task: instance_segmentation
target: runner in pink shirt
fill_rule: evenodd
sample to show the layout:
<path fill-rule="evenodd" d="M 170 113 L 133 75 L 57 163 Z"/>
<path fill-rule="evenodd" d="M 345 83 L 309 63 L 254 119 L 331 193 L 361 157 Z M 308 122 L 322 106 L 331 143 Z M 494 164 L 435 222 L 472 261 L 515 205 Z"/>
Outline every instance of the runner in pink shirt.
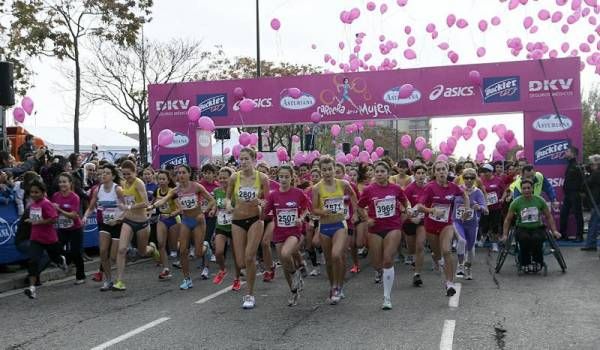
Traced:
<path fill-rule="evenodd" d="M 389 182 L 390 166 L 381 160 L 375 163 L 374 182 L 363 190 L 358 203 L 359 208 L 367 208 L 368 214 L 369 240 L 369 253 L 372 265 L 377 271 L 376 283 L 380 282 L 383 276 L 384 293 L 383 310 L 388 310 L 392 309 L 391 292 L 394 280 L 394 257 L 397 252 L 401 239 L 401 231 L 402 223 L 401 214 L 409 204 L 403 190 L 400 186 Z"/>
<path fill-rule="evenodd" d="M 425 191 L 427 172 L 427 168 L 422 165 L 418 165 L 413 168 L 414 177 L 414 181 L 409 184 L 405 190 L 405 194 L 410 203 L 412 208 L 407 210 L 407 219 L 403 224 L 403 231 L 409 254 L 414 254 L 415 258 L 415 262 L 413 278 L 413 286 L 418 287 L 423 284 L 420 274 L 421 274 L 424 260 L 424 249 L 426 237 L 426 232 L 424 226 L 424 220 L 425 214 L 414 210 Z"/>
<path fill-rule="evenodd" d="M 507 195 L 506 190 L 507 186 L 502 177 L 494 174 L 493 171 L 494 167 L 490 164 L 485 164 L 480 169 L 481 175 L 481 180 L 484 186 L 486 193 L 486 203 L 488 207 L 489 213 L 481 215 L 480 228 L 480 233 L 482 241 L 487 236 L 492 244 L 492 251 L 498 252 L 498 238 L 502 231 L 502 225 L 503 219 L 502 210 Z"/>
<path fill-rule="evenodd" d="M 468 195 L 454 183 L 448 181 L 448 164 L 444 161 L 436 161 L 434 164 L 434 173 L 435 179 L 428 184 L 425 188 L 424 193 L 417 207 L 418 210 L 427 214 L 425 218 L 425 228 L 429 242 L 434 254 L 434 258 L 437 262 L 443 257 L 446 295 L 451 297 L 457 292 L 454 283 L 454 264 L 451 251 L 451 243 L 454 236 L 454 231 L 452 219 L 453 206 L 455 197 L 459 196 L 463 197 L 466 209 L 470 209 L 470 201 Z M 465 217 L 468 211 L 465 210 Z"/>
<path fill-rule="evenodd" d="M 282 264 L 284 272 L 291 294 L 288 300 L 288 306 L 294 306 L 298 303 L 299 293 L 303 286 L 303 282 L 300 269 L 300 265 L 295 261 L 294 256 L 298 254 L 299 247 L 302 240 L 302 217 L 309 207 L 309 202 L 302 190 L 292 187 L 291 186 L 294 170 L 288 165 L 282 165 L 278 171 L 278 178 L 280 182 L 280 188 L 270 193 L 265 207 L 263 213 L 268 213 L 273 212 L 274 218 L 273 241 L 276 245 L 277 253 Z"/>

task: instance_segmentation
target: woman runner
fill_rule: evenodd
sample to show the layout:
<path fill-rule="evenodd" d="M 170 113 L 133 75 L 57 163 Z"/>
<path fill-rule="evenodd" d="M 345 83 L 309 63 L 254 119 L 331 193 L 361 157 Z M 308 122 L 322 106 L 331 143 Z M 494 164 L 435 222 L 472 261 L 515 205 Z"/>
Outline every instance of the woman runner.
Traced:
<path fill-rule="evenodd" d="M 274 216 L 273 242 L 276 244 L 277 253 L 283 267 L 285 277 L 290 289 L 290 296 L 288 300 L 288 306 L 296 306 L 303 283 L 300 268 L 293 256 L 297 254 L 302 238 L 302 216 L 309 206 L 309 202 L 302 190 L 292 187 L 293 169 L 288 165 L 282 165 L 278 171 L 278 177 L 280 188 L 270 193 L 264 212 L 265 213 L 273 212 Z"/>
<path fill-rule="evenodd" d="M 349 195 L 354 208 L 357 208 L 357 199 L 353 189 L 345 180 L 338 180 L 334 178 L 335 171 L 334 167 L 335 163 L 331 157 L 327 156 L 320 157 L 320 167 L 322 179 L 319 183 L 314 186 L 312 195 L 313 213 L 320 217 L 320 223 L 319 227 L 320 235 L 320 243 L 325 255 L 327 266 L 327 271 L 331 288 L 329 301 L 333 305 L 339 303 L 342 297 L 342 290 L 345 273 L 345 250 L 347 246 L 347 226 L 345 221 L 344 208 L 344 196 Z"/>
<path fill-rule="evenodd" d="M 381 160 L 375 164 L 375 182 L 364 189 L 358 204 L 360 208 L 368 207 L 369 249 L 371 264 L 376 271 L 378 280 L 383 277 L 384 292 L 383 311 L 392 309 L 391 295 L 394 279 L 394 258 L 400 243 L 402 222 L 400 214 L 409 204 L 403 191 L 399 185 L 389 183 L 390 166 Z"/>
<path fill-rule="evenodd" d="M 160 206 L 158 208 L 159 217 L 157 225 L 157 235 L 158 247 L 160 254 L 160 262 L 163 269 L 158 277 L 161 280 L 167 280 L 173 278 L 169 268 L 168 256 L 166 248 L 168 236 L 171 235 L 176 235 L 179 228 L 179 224 L 181 223 L 180 210 L 176 203 L 172 198 Z M 164 170 L 160 170 L 158 174 L 158 188 L 153 192 L 153 197 L 158 201 L 167 196 L 175 187 L 175 185 L 171 179 L 168 171 Z"/>
<path fill-rule="evenodd" d="M 261 205 L 265 197 L 269 192 L 269 181 L 267 176 L 255 169 L 256 153 L 252 148 L 243 148 L 239 154 L 240 171 L 232 175 L 228 183 L 226 207 L 232 212 L 232 231 L 236 262 L 238 268 L 245 268 L 247 279 L 248 294 L 243 297 L 242 308 L 251 309 L 255 307 L 254 287 L 256 276 L 256 255 L 264 230 L 264 222 L 261 218 Z"/>
<path fill-rule="evenodd" d="M 424 260 L 424 252 L 425 242 L 427 235 L 424 226 L 424 213 L 414 210 L 424 193 L 427 175 L 427 169 L 424 165 L 413 166 L 414 180 L 405 190 L 405 194 L 411 205 L 411 208 L 407 209 L 407 219 L 403 225 L 403 230 L 405 237 L 409 254 L 415 255 L 415 265 L 413 277 L 413 286 L 420 287 L 423 283 L 420 275 L 422 271 Z"/>

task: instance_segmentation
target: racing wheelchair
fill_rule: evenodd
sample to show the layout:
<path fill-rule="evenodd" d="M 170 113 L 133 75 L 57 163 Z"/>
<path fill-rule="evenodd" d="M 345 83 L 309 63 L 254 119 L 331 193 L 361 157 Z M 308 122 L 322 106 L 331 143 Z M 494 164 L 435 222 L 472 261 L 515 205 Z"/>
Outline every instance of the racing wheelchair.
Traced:
<path fill-rule="evenodd" d="M 542 269 L 543 275 L 547 275 L 547 266 L 545 262 L 542 267 L 538 264 L 533 264 L 525 266 L 521 266 L 519 259 L 519 245 L 516 239 L 516 227 L 511 227 L 508 237 L 501 250 L 498 254 L 495 268 L 495 272 L 499 273 L 506 259 L 509 254 L 514 256 L 516 264 L 519 274 L 528 273 L 537 273 Z M 559 247 L 554 237 L 550 231 L 547 228 L 545 231 L 546 235 L 546 239 L 543 244 L 543 252 L 544 256 L 553 255 L 557 261 L 563 273 L 566 273 L 567 266 Z"/>

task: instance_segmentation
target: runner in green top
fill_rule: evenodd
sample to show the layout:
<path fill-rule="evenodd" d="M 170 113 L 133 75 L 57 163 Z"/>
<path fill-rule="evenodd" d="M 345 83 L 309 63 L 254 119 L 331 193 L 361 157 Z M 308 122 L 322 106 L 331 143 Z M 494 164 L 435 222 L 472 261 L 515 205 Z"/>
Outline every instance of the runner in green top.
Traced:
<path fill-rule="evenodd" d="M 213 280 L 213 283 L 218 285 L 222 283 L 227 273 L 225 266 L 225 249 L 227 241 L 231 239 L 231 233 L 232 213 L 227 211 L 225 203 L 227 186 L 229 179 L 234 172 L 234 170 L 228 167 L 224 167 L 219 170 L 218 177 L 219 187 L 214 189 L 213 193 L 217 206 L 216 216 L 217 218 L 215 232 L 215 253 L 216 261 L 220 268 Z M 240 279 L 240 270 L 236 267 L 236 277 L 234 280 L 232 288 L 234 290 L 239 290 L 241 286 Z"/>
<path fill-rule="evenodd" d="M 520 266 L 528 266 L 532 264 L 539 264 L 538 268 L 544 265 L 543 258 L 543 243 L 546 238 L 546 228 L 542 220 L 541 215 L 545 216 L 546 220 L 552 231 L 553 235 L 558 239 L 562 235 L 557 231 L 555 223 L 550 211 L 546 203 L 542 197 L 533 194 L 533 188 L 534 184 L 531 180 L 525 179 L 521 181 L 522 195 L 516 198 L 511 204 L 504 222 L 502 242 L 506 240 L 515 215 L 516 217 L 516 238 L 519 243 L 519 256 Z"/>

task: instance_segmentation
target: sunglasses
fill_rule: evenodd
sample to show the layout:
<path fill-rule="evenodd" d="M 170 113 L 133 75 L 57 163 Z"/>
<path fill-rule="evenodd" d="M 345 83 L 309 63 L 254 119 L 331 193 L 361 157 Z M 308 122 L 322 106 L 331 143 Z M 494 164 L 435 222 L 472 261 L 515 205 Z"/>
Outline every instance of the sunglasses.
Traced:
<path fill-rule="evenodd" d="M 476 177 L 468 176 L 467 177 L 463 177 L 464 180 L 474 180 L 475 178 Z"/>

